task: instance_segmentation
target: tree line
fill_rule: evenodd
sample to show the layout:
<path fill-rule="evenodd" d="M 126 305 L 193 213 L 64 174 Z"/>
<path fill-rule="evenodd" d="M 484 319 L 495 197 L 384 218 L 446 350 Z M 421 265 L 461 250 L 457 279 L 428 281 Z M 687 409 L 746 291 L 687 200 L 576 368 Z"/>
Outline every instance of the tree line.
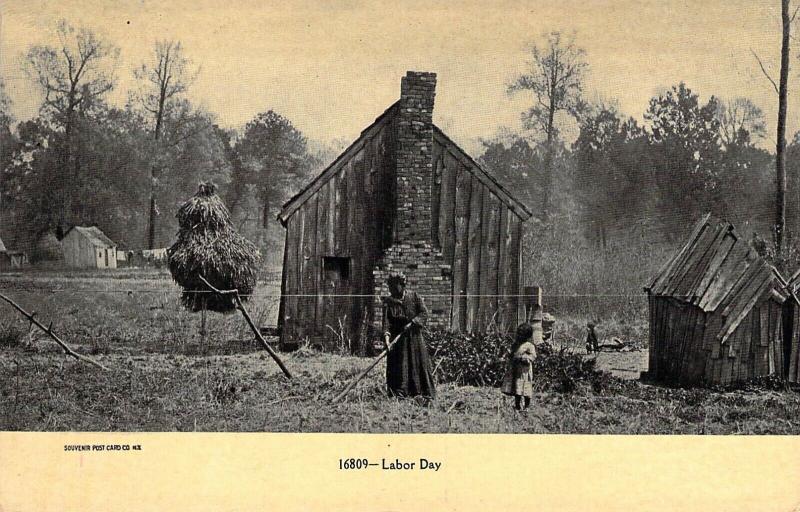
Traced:
<path fill-rule="evenodd" d="M 240 130 L 226 130 L 217 124 L 214 114 L 191 102 L 188 93 L 200 70 L 177 40 L 156 41 L 149 58 L 132 71 L 133 84 L 124 107 L 115 107 L 106 100 L 118 81 L 119 48 L 90 30 L 61 21 L 56 28 L 59 44 L 30 46 L 24 58 L 24 72 L 42 93 L 43 100 L 37 117 L 17 123 L 11 114 L 11 102 L 0 79 L 0 199 L 5 221 L 2 236 L 12 245 L 30 250 L 33 257 L 45 257 L 47 237 L 59 239 L 73 225 L 97 225 L 122 247 L 136 249 L 167 247 L 178 228 L 173 214 L 180 203 L 195 192 L 198 182 L 210 179 L 217 183 L 238 225 L 267 250 L 280 243 L 266 228 L 270 227 L 283 200 L 328 159 L 331 153 L 324 145 L 313 144 L 283 116 L 269 109 L 258 114 Z"/>
<path fill-rule="evenodd" d="M 627 250 L 636 245 L 658 243 L 675 244 L 705 211 L 728 220 L 754 241 L 759 251 L 781 265 L 796 265 L 800 235 L 800 133 L 772 153 L 759 146 L 767 135 L 767 124 L 762 110 L 745 96 L 725 99 L 712 95 L 705 101 L 683 81 L 651 98 L 641 122 L 620 112 L 614 100 L 586 102 L 585 77 L 589 70 L 585 51 L 575 44 L 575 39 L 553 31 L 531 47 L 527 73 L 522 74 L 508 85 L 509 94 L 526 94 L 533 107 L 522 113 L 523 131 L 501 130 L 495 137 L 483 141 L 482 162 L 520 194 L 533 209 L 539 222 L 531 224 L 535 237 L 579 243 L 597 249 Z M 785 129 L 785 87 L 774 86 L 781 99 L 778 140 Z M 571 127 L 577 134 L 573 142 L 566 142 L 560 130 Z"/>
<path fill-rule="evenodd" d="M 202 180 L 215 180 L 239 228 L 266 250 L 280 254 L 281 233 L 273 220 L 282 203 L 335 156 L 334 148 L 310 141 L 285 117 L 267 108 L 238 130 L 222 129 L 212 114 L 191 101 L 188 94 L 200 71 L 178 40 L 157 40 L 148 59 L 131 71 L 133 86 L 123 107 L 112 106 L 106 98 L 117 86 L 120 49 L 91 30 L 61 21 L 56 28 L 59 44 L 30 46 L 25 56 L 24 71 L 42 93 L 43 101 L 37 117 L 17 123 L 11 115 L 11 103 L 0 80 L 0 205 L 5 221 L 2 234 L 12 245 L 30 250 L 35 259 L 45 238 L 60 238 L 72 225 L 97 225 L 125 248 L 154 248 L 168 246 L 178 226 L 172 213 Z M 508 95 L 525 95 L 531 106 L 522 115 L 522 130 L 503 129 L 482 144 L 481 162 L 535 211 L 528 232 L 540 239 L 566 233 L 570 244 L 579 243 L 602 250 L 638 243 L 675 242 L 695 219 L 708 210 L 728 220 L 773 248 L 785 234 L 789 246 L 797 246 L 800 229 L 800 133 L 787 144 L 781 158 L 760 147 L 768 130 L 764 114 L 751 100 L 742 97 L 704 100 L 683 81 L 652 98 L 640 121 L 622 114 L 614 101 L 586 101 L 587 52 L 575 44 L 575 37 L 552 31 L 531 47 L 527 70 L 508 83 Z M 775 217 L 776 203 L 781 201 L 778 166 L 785 165 L 785 214 L 789 221 L 784 227 Z M 570 143 L 564 133 L 570 130 L 577 134 Z"/>

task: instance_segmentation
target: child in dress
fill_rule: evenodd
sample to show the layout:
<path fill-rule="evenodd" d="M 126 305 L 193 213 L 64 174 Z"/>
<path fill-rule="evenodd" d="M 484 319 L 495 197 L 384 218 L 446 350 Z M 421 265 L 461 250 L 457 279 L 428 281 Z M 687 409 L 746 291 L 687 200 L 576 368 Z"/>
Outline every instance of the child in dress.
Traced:
<path fill-rule="evenodd" d="M 596 324 L 591 321 L 587 323 L 587 332 L 586 345 L 587 353 L 595 352 L 595 353 L 599 352 L 598 338 L 595 330 Z"/>
<path fill-rule="evenodd" d="M 529 407 L 532 395 L 532 381 L 533 375 L 532 364 L 536 356 L 536 348 L 532 341 L 534 329 L 530 323 L 523 323 L 516 329 L 515 340 L 508 366 L 501 389 L 504 394 L 515 397 L 515 410 L 523 410 Z"/>

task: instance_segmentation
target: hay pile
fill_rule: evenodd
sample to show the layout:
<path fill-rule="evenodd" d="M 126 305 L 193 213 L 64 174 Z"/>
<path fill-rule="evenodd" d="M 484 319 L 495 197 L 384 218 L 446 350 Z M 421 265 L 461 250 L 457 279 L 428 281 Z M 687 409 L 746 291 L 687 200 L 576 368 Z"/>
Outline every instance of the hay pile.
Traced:
<path fill-rule="evenodd" d="M 168 250 L 168 265 L 172 277 L 184 290 L 181 299 L 184 306 L 192 312 L 204 310 L 226 313 L 236 310 L 236 302 L 232 296 L 214 293 L 200 280 L 201 275 L 216 289 L 225 290 L 237 289 L 244 302 L 252 292 L 257 282 L 256 265 L 260 256 L 256 247 L 237 232 L 232 224 L 229 211 L 215 192 L 214 183 L 201 183 L 198 192 L 181 207 L 177 214 L 179 228 L 177 240 Z"/>

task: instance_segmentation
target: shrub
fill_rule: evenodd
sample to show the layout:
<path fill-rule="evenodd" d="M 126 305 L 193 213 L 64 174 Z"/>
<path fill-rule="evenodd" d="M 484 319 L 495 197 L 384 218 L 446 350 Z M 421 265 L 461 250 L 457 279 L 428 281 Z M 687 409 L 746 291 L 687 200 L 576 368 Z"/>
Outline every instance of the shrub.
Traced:
<path fill-rule="evenodd" d="M 435 376 L 439 382 L 452 382 L 462 385 L 487 386 L 499 386 L 503 378 L 508 358 L 512 340 L 510 336 L 499 333 L 455 333 L 444 331 L 432 331 L 426 337 L 427 344 L 434 361 L 434 368 Z"/>
<path fill-rule="evenodd" d="M 432 331 L 426 337 L 428 347 L 434 361 L 434 372 L 438 382 L 451 382 L 461 385 L 488 386 L 496 387 L 501 384 L 509 361 L 512 335 L 494 332 L 486 333 L 455 333 L 443 331 Z M 566 393 L 574 392 L 582 386 L 589 386 L 594 393 L 603 393 L 614 383 L 614 379 L 609 373 L 596 369 L 594 359 L 585 359 L 582 355 L 570 352 L 565 349 L 557 350 L 547 343 L 543 343 L 538 346 L 537 357 L 533 365 L 533 386 L 536 391 L 554 391 Z"/>
<path fill-rule="evenodd" d="M 533 386 L 536 391 L 555 391 L 565 393 L 575 392 L 582 385 L 587 385 L 596 393 L 601 393 L 607 389 L 614 379 L 610 373 L 595 369 L 595 359 L 586 359 L 580 354 L 569 352 L 564 348 L 557 350 L 545 342 L 537 347 L 537 357 L 533 365 Z"/>

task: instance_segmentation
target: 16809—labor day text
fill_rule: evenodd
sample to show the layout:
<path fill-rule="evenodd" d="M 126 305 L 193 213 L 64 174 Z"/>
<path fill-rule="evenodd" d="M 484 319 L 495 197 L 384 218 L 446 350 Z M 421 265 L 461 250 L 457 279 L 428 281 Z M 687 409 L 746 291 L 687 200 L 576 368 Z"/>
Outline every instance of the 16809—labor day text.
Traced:
<path fill-rule="evenodd" d="M 339 470 L 351 470 L 375 468 L 390 471 L 406 471 L 423 470 L 437 472 L 442 466 L 442 462 L 433 461 L 425 458 L 411 461 L 405 461 L 395 458 L 391 459 L 383 458 L 378 462 L 363 458 L 350 458 L 346 459 L 339 459 Z"/>

